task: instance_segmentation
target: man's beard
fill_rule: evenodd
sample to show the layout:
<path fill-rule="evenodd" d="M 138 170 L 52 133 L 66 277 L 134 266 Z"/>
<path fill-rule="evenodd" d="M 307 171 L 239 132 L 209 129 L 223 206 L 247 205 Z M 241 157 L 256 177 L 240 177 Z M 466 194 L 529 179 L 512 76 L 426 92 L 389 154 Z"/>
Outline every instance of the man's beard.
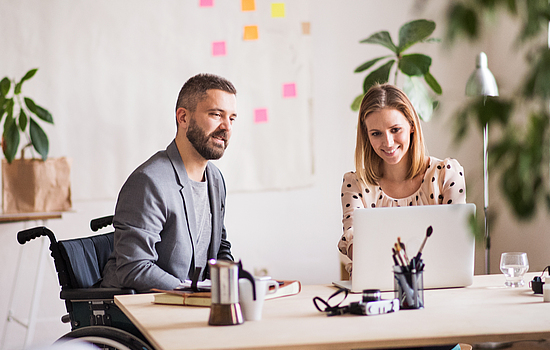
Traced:
<path fill-rule="evenodd" d="M 194 117 L 191 117 L 186 135 L 188 139 L 193 146 L 202 157 L 207 160 L 215 160 L 220 158 L 223 156 L 224 152 L 228 145 L 227 132 L 223 130 L 217 130 L 208 135 L 197 124 Z M 221 137 L 225 141 L 224 146 L 220 146 L 220 145 L 210 141 L 214 137 Z"/>

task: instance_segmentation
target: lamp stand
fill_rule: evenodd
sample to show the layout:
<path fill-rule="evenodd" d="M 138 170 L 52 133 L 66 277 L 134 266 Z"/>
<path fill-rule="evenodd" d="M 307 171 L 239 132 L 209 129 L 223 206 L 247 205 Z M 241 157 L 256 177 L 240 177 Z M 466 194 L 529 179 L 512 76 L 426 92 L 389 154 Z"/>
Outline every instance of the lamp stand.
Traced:
<path fill-rule="evenodd" d="M 483 165 L 484 187 L 484 225 L 485 233 L 484 231 L 485 249 L 485 274 L 490 274 L 490 241 L 488 219 L 489 192 L 488 175 L 488 124 L 486 123 L 483 130 L 483 148 L 484 152 L 483 159 Z"/>
<path fill-rule="evenodd" d="M 485 52 L 480 52 L 476 59 L 476 68 L 469 78 L 466 87 L 466 96 L 483 96 L 483 105 L 484 107 L 488 96 L 499 96 L 497 85 L 493 75 L 488 67 L 487 58 Z M 488 214 L 489 198 L 488 167 L 488 123 L 485 123 L 483 130 L 483 172 L 484 194 L 484 220 L 485 260 L 485 274 L 490 274 L 490 252 L 491 244 L 489 230 Z"/>

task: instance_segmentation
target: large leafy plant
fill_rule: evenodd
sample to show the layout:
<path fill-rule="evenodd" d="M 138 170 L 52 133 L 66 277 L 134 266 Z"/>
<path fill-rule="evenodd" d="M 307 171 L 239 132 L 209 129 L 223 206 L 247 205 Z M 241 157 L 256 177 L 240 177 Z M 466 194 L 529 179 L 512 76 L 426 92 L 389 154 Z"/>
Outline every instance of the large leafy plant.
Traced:
<path fill-rule="evenodd" d="M 27 140 L 21 151 L 21 158 L 24 158 L 24 152 L 26 148 L 34 149 L 39 153 L 43 160 L 46 160 L 49 150 L 49 143 L 47 135 L 38 123 L 36 117 L 45 122 L 53 124 L 53 119 L 51 113 L 44 108 L 38 105 L 29 97 L 23 96 L 22 91 L 23 83 L 33 77 L 38 69 L 36 68 L 28 71 L 20 81 L 12 80 L 5 76 L 0 82 L 0 122 L 4 119 L 4 125 L 2 137 L 2 147 L 4 155 L 9 163 L 13 161 L 18 150 L 21 139 L 21 134 Z"/>
<path fill-rule="evenodd" d="M 512 94 L 484 100 L 483 97 L 472 99 L 457 112 L 456 138 L 462 141 L 469 130 L 470 123 L 474 123 L 479 131 L 486 124 L 500 132 L 491 132 L 492 138 L 489 144 L 489 165 L 492 171 L 500 175 L 500 189 L 517 218 L 525 220 L 532 218 L 537 213 L 537 207 L 545 202 L 550 210 L 550 180 L 549 175 L 550 153 L 550 113 L 548 108 L 550 100 L 550 50 L 547 39 L 550 16 L 550 8 L 548 0 L 531 0 L 527 1 L 505 0 L 478 1 L 473 0 L 451 0 L 447 14 L 447 38 L 451 43 L 464 38 L 470 41 L 475 41 L 481 37 L 483 28 L 488 28 L 487 18 L 492 18 L 491 22 L 500 15 L 507 15 L 519 22 L 518 31 L 514 44 L 525 49 L 528 68 L 526 73 L 518 76 L 516 89 Z"/>
<path fill-rule="evenodd" d="M 432 61 L 431 57 L 418 53 L 404 53 L 414 45 L 421 42 L 433 42 L 438 40 L 430 37 L 436 27 L 435 22 L 421 19 L 406 23 L 399 29 L 399 40 L 397 46 L 393 41 L 389 32 L 385 31 L 376 32 L 369 37 L 359 42 L 364 43 L 377 44 L 385 47 L 392 51 L 392 54 L 372 59 L 364 63 L 355 69 L 355 74 L 370 70 L 363 83 L 363 93 L 356 97 L 351 106 L 351 110 L 358 111 L 363 97 L 370 87 L 376 83 L 384 83 L 389 82 L 391 72 L 394 68 L 394 85 L 397 85 L 398 73 L 403 73 L 404 77 L 403 88 L 421 118 L 426 121 L 430 120 L 434 109 L 439 104 L 431 96 L 423 81 L 429 86 L 434 93 L 440 95 L 442 90 L 440 85 L 430 72 L 430 68 Z"/>

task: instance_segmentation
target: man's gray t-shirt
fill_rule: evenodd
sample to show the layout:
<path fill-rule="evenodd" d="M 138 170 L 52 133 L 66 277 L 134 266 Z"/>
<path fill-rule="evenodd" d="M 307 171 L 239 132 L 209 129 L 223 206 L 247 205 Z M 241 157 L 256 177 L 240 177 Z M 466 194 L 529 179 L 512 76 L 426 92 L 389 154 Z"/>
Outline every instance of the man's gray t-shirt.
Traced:
<path fill-rule="evenodd" d="M 191 181 L 195 214 L 197 222 L 197 237 L 193 237 L 195 260 L 195 267 L 201 267 L 203 272 L 206 266 L 208 254 L 208 250 L 211 240 L 212 222 L 212 218 L 208 193 L 208 185 L 206 180 L 202 182 Z"/>

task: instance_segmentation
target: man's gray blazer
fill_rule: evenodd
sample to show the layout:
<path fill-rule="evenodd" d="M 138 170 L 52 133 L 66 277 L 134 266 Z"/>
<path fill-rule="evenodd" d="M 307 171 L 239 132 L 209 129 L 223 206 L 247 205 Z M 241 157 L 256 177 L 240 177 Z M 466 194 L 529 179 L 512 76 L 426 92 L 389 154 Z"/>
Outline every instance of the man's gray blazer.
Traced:
<path fill-rule="evenodd" d="M 191 278 L 195 269 L 194 256 L 194 246 L 198 232 L 197 231 L 192 192 L 190 181 L 174 140 L 165 151 L 159 151 L 134 171 L 123 186 L 118 197 L 113 223 L 115 229 L 114 238 L 114 250 L 105 266 L 102 287 L 134 288 L 138 291 L 146 291 L 152 288 L 171 289 L 179 285 L 183 280 Z M 226 239 L 226 232 L 224 224 L 226 189 L 222 174 L 216 166 L 208 162 L 206 173 L 212 217 L 212 236 L 207 258 L 233 260 L 230 249 L 231 245 Z"/>

